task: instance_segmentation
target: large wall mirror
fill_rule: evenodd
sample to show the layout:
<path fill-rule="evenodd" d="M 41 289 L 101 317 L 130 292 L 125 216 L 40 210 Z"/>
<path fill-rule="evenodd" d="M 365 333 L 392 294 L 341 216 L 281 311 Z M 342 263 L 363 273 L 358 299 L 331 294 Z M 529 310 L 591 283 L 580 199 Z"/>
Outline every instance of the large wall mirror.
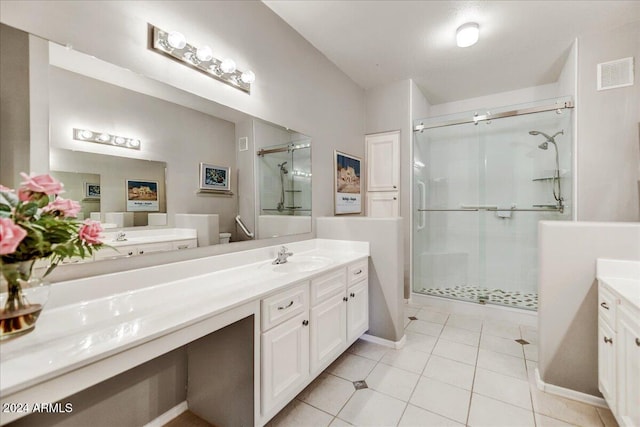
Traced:
<path fill-rule="evenodd" d="M 82 203 L 81 217 L 100 220 L 105 225 L 108 237 L 130 233 L 140 237 L 146 230 L 157 236 L 162 230 L 191 229 L 196 233 L 199 246 L 311 232 L 311 137 L 259 119 L 49 41 L 47 78 L 49 113 L 49 167 L 51 174 L 66 184 L 67 196 Z M 13 41 L 29 35 L 0 23 L 3 33 L 2 62 L 13 61 L 17 50 L 4 48 Z M 140 145 L 132 148 L 124 144 L 97 143 L 94 139 L 102 133 L 140 140 Z M 147 197 L 146 208 L 135 208 L 134 197 Z M 11 78 L 30 79 L 14 75 L 3 76 L 3 85 L 11 84 Z M 78 136 L 78 130 L 88 130 L 94 135 L 86 138 Z M 3 111 L 12 108 L 3 101 Z"/>

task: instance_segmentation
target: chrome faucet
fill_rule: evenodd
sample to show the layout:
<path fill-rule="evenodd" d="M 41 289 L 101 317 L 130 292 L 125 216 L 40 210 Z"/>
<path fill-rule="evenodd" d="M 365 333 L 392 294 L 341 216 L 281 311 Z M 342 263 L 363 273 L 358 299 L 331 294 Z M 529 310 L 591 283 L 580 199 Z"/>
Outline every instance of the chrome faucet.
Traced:
<path fill-rule="evenodd" d="M 284 246 L 282 246 L 277 255 L 277 258 L 271 263 L 275 265 L 282 264 L 286 263 L 288 257 L 293 255 L 293 253 L 292 252 L 288 252 L 288 249 Z"/>
<path fill-rule="evenodd" d="M 126 237 L 126 233 L 121 231 L 122 232 L 118 232 L 116 236 L 115 241 L 126 241 L 127 239 Z"/>

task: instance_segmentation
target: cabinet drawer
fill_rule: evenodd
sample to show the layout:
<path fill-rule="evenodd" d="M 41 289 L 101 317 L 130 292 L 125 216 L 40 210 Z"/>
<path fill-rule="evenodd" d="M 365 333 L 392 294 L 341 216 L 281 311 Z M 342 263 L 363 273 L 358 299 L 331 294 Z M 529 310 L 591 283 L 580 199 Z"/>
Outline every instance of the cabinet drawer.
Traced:
<path fill-rule="evenodd" d="M 364 259 L 348 266 L 347 271 L 348 269 L 348 284 L 350 285 L 355 283 L 368 277 L 368 259 Z"/>
<path fill-rule="evenodd" d="M 340 269 L 311 280 L 311 306 L 315 305 L 337 294 L 343 294 L 346 290 L 347 279 L 346 278 L 346 271 L 345 267 Z"/>
<path fill-rule="evenodd" d="M 608 324 L 609 327 L 615 330 L 616 308 L 616 298 L 606 287 L 599 283 L 598 298 L 598 309 L 599 317 Z"/>
<path fill-rule="evenodd" d="M 122 246 L 118 247 L 106 247 L 99 250 L 95 252 L 95 260 L 111 259 L 120 258 L 137 255 L 137 248 L 134 246 Z"/>
<path fill-rule="evenodd" d="M 173 249 L 171 242 L 157 242 L 159 243 L 154 243 L 139 245 L 137 247 L 137 254 L 142 255 L 152 253 L 169 251 Z"/>
<path fill-rule="evenodd" d="M 266 298 L 261 301 L 262 325 L 262 331 L 265 331 L 280 323 L 308 310 L 309 304 L 309 290 L 308 281 L 291 289 Z"/>

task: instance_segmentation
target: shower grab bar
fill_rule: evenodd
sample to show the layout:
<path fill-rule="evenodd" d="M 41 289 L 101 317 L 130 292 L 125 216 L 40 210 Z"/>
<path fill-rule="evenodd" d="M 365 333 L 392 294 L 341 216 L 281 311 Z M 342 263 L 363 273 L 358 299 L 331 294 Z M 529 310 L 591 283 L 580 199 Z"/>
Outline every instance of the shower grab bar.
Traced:
<path fill-rule="evenodd" d="M 426 201 L 426 188 L 425 183 L 421 181 L 417 181 L 417 185 L 420 191 L 419 193 L 420 197 L 420 204 L 421 208 L 424 208 Z M 421 230 L 425 228 L 426 224 L 426 220 L 425 215 L 424 213 L 421 213 L 419 219 L 417 230 Z"/>
<path fill-rule="evenodd" d="M 464 205 L 464 204 L 460 206 L 463 209 L 483 210 L 498 210 L 498 206 L 496 205 Z"/>
<path fill-rule="evenodd" d="M 254 233 L 250 232 L 247 228 L 245 224 L 243 222 L 239 214 L 235 218 L 235 222 L 239 225 L 244 234 L 248 237 L 252 239 L 254 238 Z"/>
<path fill-rule="evenodd" d="M 459 119 L 430 124 L 421 123 L 413 127 L 413 132 L 421 132 L 427 129 L 472 123 L 476 124 L 482 121 L 489 121 L 495 119 L 505 118 L 515 116 L 531 114 L 542 112 L 574 108 L 574 105 L 572 101 L 567 101 L 558 105 L 558 103 L 549 105 L 521 109 L 492 114 L 488 112 L 484 115 L 479 115 L 477 114 L 470 119 Z"/>
<path fill-rule="evenodd" d="M 483 211 L 500 212 L 504 211 L 511 212 L 558 212 L 563 213 L 564 209 L 564 206 L 556 207 L 534 208 L 508 208 L 486 207 L 471 207 L 455 209 L 418 209 L 419 212 L 439 212 L 437 211 L 446 212 L 453 211 L 460 212 L 474 212 Z"/>

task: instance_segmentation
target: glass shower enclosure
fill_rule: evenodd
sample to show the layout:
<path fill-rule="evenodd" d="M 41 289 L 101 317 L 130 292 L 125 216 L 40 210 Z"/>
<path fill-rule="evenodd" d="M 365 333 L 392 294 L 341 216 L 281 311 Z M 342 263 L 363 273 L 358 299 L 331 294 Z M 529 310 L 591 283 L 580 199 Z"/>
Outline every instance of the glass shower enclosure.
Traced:
<path fill-rule="evenodd" d="M 485 112 L 472 112 L 414 121 L 413 174 L 413 206 L 412 289 L 414 293 L 480 303 L 496 304 L 530 310 L 537 310 L 537 223 L 541 220 L 570 220 L 572 208 L 572 105 L 569 99 L 561 99 L 503 108 Z"/>

